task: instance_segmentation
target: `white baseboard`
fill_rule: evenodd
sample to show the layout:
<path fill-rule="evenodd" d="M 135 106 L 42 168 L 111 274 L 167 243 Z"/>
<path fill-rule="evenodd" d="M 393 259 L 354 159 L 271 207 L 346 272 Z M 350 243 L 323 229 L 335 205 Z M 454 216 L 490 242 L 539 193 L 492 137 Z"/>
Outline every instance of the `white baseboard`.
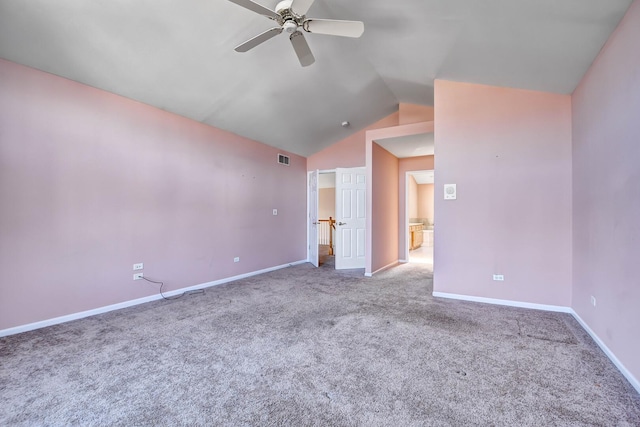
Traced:
<path fill-rule="evenodd" d="M 437 292 L 433 292 L 434 297 L 446 298 L 453 299 L 476 302 L 500 305 L 540 310 L 556 312 L 561 312 L 571 314 L 581 326 L 591 337 L 616 367 L 625 377 L 638 393 L 640 393 L 640 382 L 619 360 L 615 355 L 581 318 L 571 307 L 538 304 L 515 301 L 487 298 L 447 293 Z"/>
<path fill-rule="evenodd" d="M 625 377 L 638 393 L 640 393 L 640 382 L 619 360 L 614 354 L 574 310 L 570 312 L 582 327 L 591 337 L 617 368 Z"/>
<path fill-rule="evenodd" d="M 97 308 L 41 321 L 2 330 L 0 330 L 0 337 L 8 336 L 75 320 L 92 316 L 149 302 L 162 299 L 161 295 L 158 294 Z M 163 292 L 165 296 L 169 297 L 181 294 L 185 292 L 202 289 L 223 284 L 234 281 L 269 272 L 296 265 L 304 264 L 308 260 L 302 260 L 239 275 L 197 285 L 167 292 Z"/>
<path fill-rule="evenodd" d="M 456 294 L 437 292 L 433 292 L 433 296 L 436 297 L 484 303 L 491 304 L 508 306 L 532 309 L 547 311 L 568 313 L 572 313 L 573 311 L 570 307 L 523 302 L 480 297 Z"/>

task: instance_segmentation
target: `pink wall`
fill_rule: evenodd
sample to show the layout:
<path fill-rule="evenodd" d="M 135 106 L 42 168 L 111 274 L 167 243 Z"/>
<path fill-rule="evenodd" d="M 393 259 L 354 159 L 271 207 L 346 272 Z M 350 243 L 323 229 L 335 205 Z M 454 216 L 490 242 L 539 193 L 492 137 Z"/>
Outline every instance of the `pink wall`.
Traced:
<path fill-rule="evenodd" d="M 398 227 L 399 245 L 398 260 L 408 260 L 408 243 L 407 243 L 408 226 L 405 222 L 406 214 L 406 198 L 405 194 L 406 176 L 406 172 L 413 171 L 430 170 L 434 170 L 434 155 L 423 156 L 399 159 L 399 174 L 398 178 L 399 190 L 399 220 Z"/>
<path fill-rule="evenodd" d="M 409 218 L 418 218 L 418 185 L 416 181 L 413 176 L 409 176 L 408 189 L 408 214 Z"/>
<path fill-rule="evenodd" d="M 332 170 L 338 168 L 348 168 L 365 166 L 366 156 L 366 132 L 370 130 L 384 128 L 398 125 L 399 114 L 396 112 L 376 122 L 362 130 L 354 133 L 342 140 L 307 158 L 307 167 L 309 171 L 318 170 Z"/>
<path fill-rule="evenodd" d="M 640 379 L 640 308 L 640 279 L 638 273 L 638 257 L 640 253 L 640 56 L 638 50 L 640 39 L 640 2 L 635 1 L 573 95 L 573 308 L 636 379 L 636 385 Z M 591 295 L 596 298 L 596 308 L 590 304 Z"/>
<path fill-rule="evenodd" d="M 373 273 L 398 261 L 398 204 L 399 200 L 398 181 L 398 159 L 376 143 L 372 143 L 371 166 L 371 207 L 371 232 L 370 237 L 371 251 L 370 264 L 367 269 L 367 273 Z"/>
<path fill-rule="evenodd" d="M 292 154 L 290 167 L 278 165 L 274 148 L 108 93 L 0 59 L 0 330 L 156 294 L 157 286 L 132 279 L 132 263 L 144 262 L 144 276 L 165 281 L 167 291 L 306 259 L 306 159 Z M 241 262 L 233 263 L 234 256 L 240 256 Z M 274 208 L 278 208 L 278 216 L 271 215 Z"/>
<path fill-rule="evenodd" d="M 434 184 L 419 184 L 417 188 L 418 198 L 418 210 L 417 217 L 422 218 L 427 218 L 429 221 L 429 225 L 434 223 Z"/>
<path fill-rule="evenodd" d="M 569 96 L 437 80 L 435 84 L 435 149 L 437 155 L 435 193 L 435 211 L 438 217 L 435 230 L 434 267 L 434 290 L 439 292 L 560 306 L 571 306 L 571 101 Z M 457 201 L 445 201 L 442 196 L 444 183 L 457 183 L 458 197 Z M 493 273 L 505 275 L 505 282 L 492 281 Z"/>
<path fill-rule="evenodd" d="M 399 106 L 399 125 L 403 125 L 430 121 L 434 121 L 434 115 L 435 111 L 433 107 L 429 106 L 424 106 L 412 104 L 400 103 Z"/>
<path fill-rule="evenodd" d="M 331 217 L 335 219 L 336 215 L 336 193 L 335 188 L 320 188 L 318 192 L 319 199 L 318 210 L 318 219 L 327 219 Z"/>

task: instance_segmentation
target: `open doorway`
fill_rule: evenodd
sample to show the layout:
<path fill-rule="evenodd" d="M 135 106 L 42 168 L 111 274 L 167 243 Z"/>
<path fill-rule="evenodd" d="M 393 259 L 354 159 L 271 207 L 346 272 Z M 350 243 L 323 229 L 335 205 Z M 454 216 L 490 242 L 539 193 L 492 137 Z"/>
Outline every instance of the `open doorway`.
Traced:
<path fill-rule="evenodd" d="M 309 171 L 308 176 L 308 261 L 316 267 L 320 266 L 320 250 L 327 254 L 323 259 L 325 266 L 332 262 L 335 269 L 365 269 L 366 257 L 366 225 L 367 221 L 366 210 L 367 175 L 364 166 L 355 168 L 338 168 L 333 171 Z M 322 232 L 321 227 L 325 227 L 326 231 Z"/>
<path fill-rule="evenodd" d="M 413 171 L 407 172 L 406 187 L 406 222 L 408 225 L 407 242 L 408 250 L 408 261 L 411 263 L 418 263 L 425 264 L 429 269 L 433 270 L 433 249 L 435 220 L 434 209 L 434 170 L 425 170 L 423 171 Z"/>
<path fill-rule="evenodd" d="M 433 219 L 422 213 L 408 212 L 408 187 L 414 183 L 417 188 L 417 181 L 408 174 L 423 171 L 433 171 L 435 154 L 434 121 L 403 125 L 367 132 L 367 151 L 368 159 L 373 157 L 375 144 L 383 148 L 393 156 L 397 158 L 398 168 L 398 176 L 397 180 L 399 184 L 397 196 L 398 203 L 397 230 L 397 263 L 419 262 L 426 267 L 434 264 L 433 248 L 426 245 L 431 245 L 433 240 Z M 385 228 L 378 227 L 379 231 L 378 236 L 390 230 L 393 225 L 390 221 L 383 221 Z M 383 163 L 368 162 L 374 176 Z M 395 198 L 393 193 L 389 191 L 383 194 L 390 202 Z M 370 267 L 373 273 L 384 262 L 378 262 L 378 264 Z M 385 253 L 385 263 L 392 260 L 390 254 Z M 414 239 L 411 245 L 411 231 L 420 231 L 413 235 Z M 424 259 L 420 259 L 421 252 L 426 252 Z M 393 180 L 390 174 L 386 179 Z M 425 241 L 424 249 L 420 249 Z M 412 245 L 413 251 L 408 250 Z"/>
<path fill-rule="evenodd" d="M 331 268 L 335 268 L 335 238 L 336 198 L 336 173 L 333 171 L 319 172 L 318 187 L 318 246 L 319 266 Z"/>

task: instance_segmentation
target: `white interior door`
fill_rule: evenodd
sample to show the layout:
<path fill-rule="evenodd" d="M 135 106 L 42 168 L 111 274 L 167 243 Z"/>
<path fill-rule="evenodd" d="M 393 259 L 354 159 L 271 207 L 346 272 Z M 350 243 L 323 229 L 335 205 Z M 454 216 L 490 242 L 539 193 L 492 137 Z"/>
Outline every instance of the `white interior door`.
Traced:
<path fill-rule="evenodd" d="M 353 168 L 345 169 L 337 168 L 336 173 L 336 240 L 335 269 L 346 269 L 365 268 L 366 220 L 366 168 Z"/>
<path fill-rule="evenodd" d="M 308 261 L 316 267 L 320 266 L 319 265 L 318 240 L 318 170 L 309 173 L 308 190 L 308 242 L 309 244 L 308 249 Z"/>

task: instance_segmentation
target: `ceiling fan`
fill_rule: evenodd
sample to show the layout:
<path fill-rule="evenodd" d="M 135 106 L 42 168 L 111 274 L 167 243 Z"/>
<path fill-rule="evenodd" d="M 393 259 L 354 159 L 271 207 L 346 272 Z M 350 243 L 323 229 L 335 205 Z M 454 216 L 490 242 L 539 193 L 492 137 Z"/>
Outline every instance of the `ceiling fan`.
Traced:
<path fill-rule="evenodd" d="M 307 18 L 306 14 L 315 0 L 284 0 L 278 3 L 274 11 L 250 0 L 229 0 L 229 1 L 277 22 L 278 26 L 272 28 L 246 41 L 235 48 L 236 52 L 245 52 L 278 35 L 284 31 L 290 35 L 289 37 L 295 52 L 302 66 L 308 66 L 314 63 L 315 59 L 302 32 L 357 38 L 361 36 L 364 31 L 364 22 L 356 21 L 317 19 Z"/>

